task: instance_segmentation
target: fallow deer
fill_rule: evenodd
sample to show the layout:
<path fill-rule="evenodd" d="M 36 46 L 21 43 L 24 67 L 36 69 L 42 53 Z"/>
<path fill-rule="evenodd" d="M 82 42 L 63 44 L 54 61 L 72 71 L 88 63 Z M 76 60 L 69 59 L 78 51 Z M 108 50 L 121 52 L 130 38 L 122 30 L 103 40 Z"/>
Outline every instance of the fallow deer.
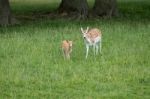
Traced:
<path fill-rule="evenodd" d="M 102 35 L 101 31 L 97 28 L 88 29 L 90 28 L 88 26 L 86 30 L 84 30 L 81 26 L 81 32 L 82 32 L 86 47 L 86 59 L 88 57 L 89 49 L 90 46 L 93 46 L 94 56 L 96 54 L 97 56 L 98 53 L 98 51 L 99 49 L 101 54 L 102 40 Z"/>
<path fill-rule="evenodd" d="M 69 59 L 70 59 L 70 55 L 72 51 L 72 41 L 67 40 L 63 40 L 65 41 L 62 41 L 62 49 L 64 56 L 64 58 Z"/>

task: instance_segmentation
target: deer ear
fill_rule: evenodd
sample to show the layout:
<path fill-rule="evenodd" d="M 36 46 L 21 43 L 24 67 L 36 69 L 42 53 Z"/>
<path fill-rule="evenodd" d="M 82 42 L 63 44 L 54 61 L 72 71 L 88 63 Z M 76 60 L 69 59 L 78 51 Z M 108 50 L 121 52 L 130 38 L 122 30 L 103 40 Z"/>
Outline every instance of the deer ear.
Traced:
<path fill-rule="evenodd" d="M 87 27 L 86 32 L 86 34 L 89 30 L 89 27 Z"/>
<path fill-rule="evenodd" d="M 70 46 L 72 46 L 72 41 L 69 41 Z"/>
<path fill-rule="evenodd" d="M 82 27 L 81 28 L 81 32 L 84 33 L 84 31 Z"/>

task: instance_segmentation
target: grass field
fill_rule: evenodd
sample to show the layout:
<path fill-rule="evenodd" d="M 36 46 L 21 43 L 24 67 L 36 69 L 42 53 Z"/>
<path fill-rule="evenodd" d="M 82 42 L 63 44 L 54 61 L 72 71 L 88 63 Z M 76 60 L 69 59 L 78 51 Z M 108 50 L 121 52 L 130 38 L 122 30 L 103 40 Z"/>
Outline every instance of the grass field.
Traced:
<path fill-rule="evenodd" d="M 28 16 L 30 17 L 36 13 L 40 13 L 52 11 L 58 6 L 60 0 L 40 0 L 25 0 L 24 2 L 20 0 L 11 0 L 11 5 L 14 15 L 17 16 L 21 23 L 21 25 L 6 27 L 0 27 L 0 99 L 150 99 L 150 0 L 120 0 L 118 1 L 120 12 L 120 17 L 107 20 L 105 19 L 91 19 L 84 21 L 74 21 L 63 19 L 49 19 L 45 18 L 31 19 L 27 19 L 21 16 Z M 80 28 L 81 26 L 85 27 L 87 26 L 100 28 L 103 34 L 103 41 L 102 54 L 94 58 L 92 50 L 87 60 L 85 58 L 85 46 L 81 35 Z M 63 39 L 69 39 L 73 40 L 73 51 L 70 61 L 64 61 L 60 48 L 60 44 Z"/>

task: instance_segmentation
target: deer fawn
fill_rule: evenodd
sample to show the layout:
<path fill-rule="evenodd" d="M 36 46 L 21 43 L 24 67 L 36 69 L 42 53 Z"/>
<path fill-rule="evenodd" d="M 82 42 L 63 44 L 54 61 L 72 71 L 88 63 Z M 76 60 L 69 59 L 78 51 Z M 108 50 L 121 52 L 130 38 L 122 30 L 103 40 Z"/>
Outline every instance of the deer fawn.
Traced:
<path fill-rule="evenodd" d="M 84 40 L 86 45 L 86 59 L 88 57 L 89 49 L 90 46 L 93 46 L 94 56 L 96 54 L 97 56 L 98 53 L 99 48 L 100 50 L 100 54 L 101 52 L 102 43 L 101 45 L 102 37 L 102 35 L 100 30 L 96 28 L 90 29 L 90 31 L 88 26 L 86 30 L 84 30 L 81 26 L 81 31 L 83 35 Z"/>
<path fill-rule="evenodd" d="M 70 54 L 72 51 L 72 41 L 66 40 L 65 39 L 62 43 L 62 49 L 64 56 L 64 58 L 69 59 L 70 59 Z"/>

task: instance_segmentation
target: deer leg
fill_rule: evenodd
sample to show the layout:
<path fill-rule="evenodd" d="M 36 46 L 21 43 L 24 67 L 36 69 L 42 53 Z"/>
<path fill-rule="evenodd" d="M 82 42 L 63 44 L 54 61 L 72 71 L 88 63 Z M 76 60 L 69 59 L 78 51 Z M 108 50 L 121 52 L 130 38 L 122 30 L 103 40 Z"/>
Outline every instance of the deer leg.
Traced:
<path fill-rule="evenodd" d="M 89 49 L 89 45 L 86 45 L 86 58 L 87 60 Z"/>
<path fill-rule="evenodd" d="M 96 46 L 94 43 L 93 48 L 94 55 L 95 57 L 95 52 Z"/>
<path fill-rule="evenodd" d="M 96 56 L 98 53 L 99 47 L 96 43 Z"/>
<path fill-rule="evenodd" d="M 70 59 L 70 54 L 67 54 L 67 59 Z"/>
<path fill-rule="evenodd" d="M 62 48 L 62 51 L 64 59 L 65 59 L 65 52 Z"/>
<path fill-rule="evenodd" d="M 101 39 L 99 43 L 101 44 L 99 44 L 100 48 L 100 53 L 102 53 L 101 48 L 102 50 L 102 42 Z"/>

